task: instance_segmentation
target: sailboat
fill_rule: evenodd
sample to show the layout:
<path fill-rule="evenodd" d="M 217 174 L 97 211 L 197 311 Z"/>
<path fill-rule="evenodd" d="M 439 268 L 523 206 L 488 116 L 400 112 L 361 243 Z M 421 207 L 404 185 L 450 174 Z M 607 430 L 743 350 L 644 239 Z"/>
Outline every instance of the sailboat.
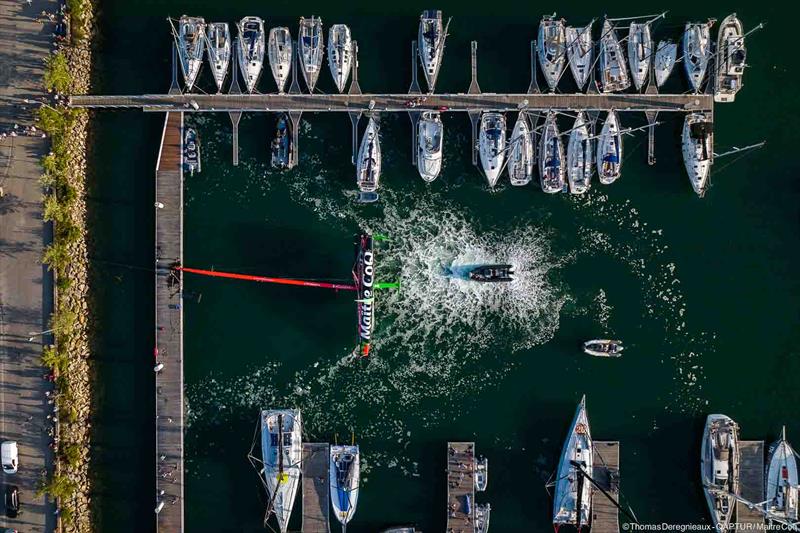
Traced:
<path fill-rule="evenodd" d="M 277 410 L 262 410 L 261 415 L 261 428 L 263 475 L 270 500 L 266 520 L 272 513 L 276 517 L 281 533 L 286 533 L 301 475 L 302 447 L 302 424 L 300 411 L 296 409 L 281 409 Z"/>
<path fill-rule="evenodd" d="M 227 23 L 209 23 L 207 27 L 206 36 L 206 46 L 208 53 L 209 61 L 212 67 L 212 73 L 219 92 L 221 92 L 228 71 L 231 54 L 231 43 L 229 27 Z"/>
<path fill-rule="evenodd" d="M 268 40 L 268 56 L 271 69 L 279 94 L 283 94 L 288 81 L 292 66 L 292 55 L 293 47 L 291 34 L 289 29 L 285 27 L 277 27 L 270 30 Z"/>
<path fill-rule="evenodd" d="M 361 202 L 372 202 L 378 200 L 377 190 L 379 183 L 382 159 L 381 152 L 378 125 L 374 118 L 370 116 L 368 124 L 362 139 L 358 153 L 357 162 L 357 183 L 360 193 L 359 197 Z"/>
<path fill-rule="evenodd" d="M 641 90 L 647 80 L 653 52 L 653 46 L 650 27 L 650 23 L 642 23 L 632 22 L 630 25 L 628 39 L 628 58 L 630 63 L 632 80 L 634 85 L 637 90 Z"/>
<path fill-rule="evenodd" d="M 716 102 L 733 102 L 736 94 L 742 87 L 743 76 L 746 63 L 746 51 L 742 24 L 734 12 L 722 21 L 719 29 L 716 54 L 716 66 L 715 71 L 716 81 L 714 98 Z"/>
<path fill-rule="evenodd" d="M 567 175 L 570 192 L 574 194 L 583 194 L 589 189 L 591 176 L 594 168 L 593 145 L 589 130 L 589 125 L 584 112 L 579 112 L 569 137 L 567 153 Z"/>
<path fill-rule="evenodd" d="M 551 90 L 555 91 L 559 80 L 565 67 L 567 57 L 566 50 L 567 44 L 563 19 L 555 20 L 553 16 L 544 16 L 540 22 L 537 42 L 539 63 L 545 78 Z"/>
<path fill-rule="evenodd" d="M 331 445 L 330 450 L 330 461 L 329 474 L 331 503 L 336 517 L 342 525 L 342 532 L 346 532 L 346 526 L 356 512 L 359 490 L 360 462 L 360 454 L 358 445 Z"/>
<path fill-rule="evenodd" d="M 484 112 L 481 118 L 479 136 L 479 151 L 482 167 L 490 187 L 495 187 L 499 179 L 502 168 L 505 161 L 506 149 L 506 120 L 504 114 L 493 112 Z"/>
<path fill-rule="evenodd" d="M 713 160 L 713 124 L 702 112 L 687 114 L 682 131 L 682 151 L 685 167 L 693 189 L 702 198 L 708 188 L 710 171 Z"/>
<path fill-rule="evenodd" d="M 592 23 L 582 28 L 568 27 L 565 28 L 565 34 L 567 46 L 567 56 L 570 68 L 579 90 L 583 90 L 590 76 L 593 65 L 594 53 L 591 31 Z"/>
<path fill-rule="evenodd" d="M 683 54 L 684 66 L 692 89 L 696 94 L 701 91 L 703 82 L 705 78 L 708 64 L 712 54 L 710 32 L 710 28 L 714 21 L 712 19 L 705 23 L 686 23 L 685 30 L 683 36 Z"/>
<path fill-rule="evenodd" d="M 627 69 L 624 54 L 611 21 L 606 19 L 603 25 L 600 41 L 599 62 L 599 78 L 598 82 L 600 90 L 605 93 L 622 91 L 630 87 L 631 82 Z"/>
<path fill-rule="evenodd" d="M 563 144 L 561 140 L 556 120 L 556 115 L 552 110 L 547 115 L 540 141 L 539 162 L 540 183 L 543 191 L 550 194 L 562 192 L 566 183 L 565 174 L 565 165 Z"/>
<path fill-rule="evenodd" d="M 654 67 L 656 83 L 659 88 L 664 84 L 671 73 L 676 63 L 677 53 L 677 44 L 669 40 L 659 41 L 656 49 Z"/>
<path fill-rule="evenodd" d="M 512 132 L 511 136 L 507 167 L 511 185 L 516 186 L 522 186 L 527 184 L 532 180 L 535 157 L 533 137 L 525 112 L 520 112 Z"/>
<path fill-rule="evenodd" d="M 205 30 L 206 24 L 203 18 L 184 15 L 179 18 L 177 32 L 175 36 L 179 59 L 187 90 L 191 90 L 197 78 L 203 62 L 203 56 L 205 37 Z"/>
<path fill-rule="evenodd" d="M 238 30 L 239 36 L 238 40 L 239 52 L 238 57 L 240 70 L 244 78 L 248 93 L 253 93 L 255 89 L 263 68 L 264 52 L 265 45 L 264 40 L 264 23 L 261 18 L 252 16 L 242 18 L 238 25 Z"/>
<path fill-rule="evenodd" d="M 713 525 L 717 531 L 725 531 L 730 525 L 738 491 L 739 473 L 738 426 L 731 418 L 722 414 L 708 415 L 702 441 L 700 466 L 701 470 L 701 478 Z"/>
<path fill-rule="evenodd" d="M 344 92 L 350 73 L 353 55 L 352 48 L 351 33 L 349 27 L 343 24 L 335 24 L 330 28 L 328 39 L 328 57 L 330 70 L 337 88 L 340 93 Z"/>
<path fill-rule="evenodd" d="M 439 70 L 441 66 L 447 33 L 446 28 L 443 27 L 442 16 L 442 12 L 438 10 L 427 10 L 422 12 L 418 31 L 418 54 L 421 62 L 428 87 L 429 93 L 433 93 L 438 76 Z"/>
<path fill-rule="evenodd" d="M 300 23 L 298 43 L 301 71 L 308 87 L 310 92 L 313 92 L 320 73 L 324 51 L 324 46 L 322 24 L 321 18 L 313 16 L 309 19 L 300 17 Z"/>
<path fill-rule="evenodd" d="M 593 447 L 589 423 L 586 410 L 586 399 L 584 394 L 578 406 L 562 450 L 557 472 L 555 487 L 553 513 L 553 523 L 556 528 L 565 524 L 573 524 L 579 531 L 582 526 L 588 526 L 591 512 L 591 484 L 585 480 L 579 468 L 591 477 L 593 470 Z"/>
<path fill-rule="evenodd" d="M 600 182 L 605 185 L 611 184 L 619 178 L 623 159 L 623 152 L 622 139 L 619 121 L 616 111 L 610 110 L 606 118 L 597 143 L 597 170 Z"/>
<path fill-rule="evenodd" d="M 421 176 L 426 182 L 430 182 L 434 181 L 440 172 L 442 163 L 443 141 L 443 126 L 439 112 L 431 111 L 426 111 L 422 113 L 418 126 L 417 138 L 418 144 L 417 151 L 417 164 L 418 170 Z"/>
<path fill-rule="evenodd" d="M 765 493 L 766 497 L 765 508 L 767 519 L 773 518 L 779 521 L 797 524 L 800 519 L 799 503 L 798 499 L 800 488 L 798 475 L 797 454 L 787 440 L 785 427 L 783 427 L 780 439 L 771 445 L 768 454 L 765 482 Z"/>

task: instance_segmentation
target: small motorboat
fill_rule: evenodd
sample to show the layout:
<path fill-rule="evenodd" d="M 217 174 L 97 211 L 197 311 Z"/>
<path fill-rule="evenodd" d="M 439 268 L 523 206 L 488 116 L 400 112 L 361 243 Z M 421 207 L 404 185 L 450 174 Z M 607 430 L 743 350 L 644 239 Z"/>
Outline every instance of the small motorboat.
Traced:
<path fill-rule="evenodd" d="M 480 504 L 475 506 L 475 524 L 474 533 L 485 533 L 488 531 L 489 525 L 491 505 L 488 503 L 484 504 Z"/>
<path fill-rule="evenodd" d="M 328 57 L 330 70 L 337 88 L 340 93 L 344 91 L 349 77 L 353 58 L 351 35 L 349 27 L 343 24 L 336 24 L 331 27 L 328 37 Z"/>
<path fill-rule="evenodd" d="M 535 157 L 533 137 L 525 112 L 520 112 L 511 135 L 510 148 L 508 151 L 508 160 L 507 167 L 511 185 L 516 186 L 522 186 L 528 184 L 533 177 Z"/>
<path fill-rule="evenodd" d="M 567 57 L 569 62 L 570 68 L 579 90 L 583 90 L 590 76 L 594 58 L 594 50 L 591 32 L 592 22 L 586 26 L 582 28 L 568 27 L 565 28 L 565 34 L 567 46 Z"/>
<path fill-rule="evenodd" d="M 582 526 L 588 526 L 591 513 L 591 506 L 592 484 L 579 477 L 584 473 L 591 477 L 593 472 L 593 446 L 588 418 L 585 405 L 585 395 L 579 404 L 563 447 L 557 471 L 554 492 L 553 523 L 556 528 L 562 525 L 574 525 L 579 532 Z"/>
<path fill-rule="evenodd" d="M 261 412 L 261 435 L 263 468 L 262 473 L 269 499 L 267 519 L 274 513 L 281 533 L 286 533 L 300 482 L 302 467 L 302 423 L 300 409 L 280 409 L 278 410 L 265 410 Z"/>
<path fill-rule="evenodd" d="M 539 64 L 551 91 L 555 91 L 558 83 L 566 65 L 567 57 L 567 42 L 563 20 L 557 20 L 552 16 L 544 16 L 540 22 L 537 43 Z"/>
<path fill-rule="evenodd" d="M 743 76 L 746 64 L 746 51 L 742 24 L 734 12 L 724 19 L 719 27 L 716 55 L 716 66 L 715 70 L 716 82 L 714 98 L 716 102 L 733 102 L 736 94 L 742 87 Z"/>
<path fill-rule="evenodd" d="M 699 196 L 703 198 L 709 184 L 710 169 L 713 162 L 713 123 L 702 113 L 691 113 L 686 116 L 682 131 L 682 151 L 685 167 L 693 189 Z"/>
<path fill-rule="evenodd" d="M 207 25 L 206 38 L 206 45 L 209 61 L 212 67 L 212 73 L 219 93 L 221 92 L 228 71 L 231 54 L 231 43 L 229 27 L 227 23 L 210 23 Z"/>
<path fill-rule="evenodd" d="M 727 531 L 731 523 L 732 517 L 739 491 L 739 470 L 738 425 L 728 416 L 721 414 L 710 414 L 707 419 L 701 447 L 701 459 L 700 463 L 702 484 L 711 516 L 713 528 L 717 531 Z"/>
<path fill-rule="evenodd" d="M 275 137 L 271 143 L 271 161 L 272 167 L 279 169 L 285 169 L 290 167 L 291 163 L 291 148 L 292 142 L 291 127 L 291 123 L 287 114 L 283 113 L 279 115 L 277 122 Z"/>
<path fill-rule="evenodd" d="M 301 71 L 308 87 L 310 92 L 313 92 L 320 73 L 324 51 L 324 46 L 322 24 L 321 18 L 313 16 L 309 19 L 300 17 L 300 23 L 298 43 Z"/>
<path fill-rule="evenodd" d="M 475 480 L 475 491 L 482 492 L 486 490 L 488 483 L 488 459 L 484 457 L 479 457 L 475 463 L 474 482 Z"/>
<path fill-rule="evenodd" d="M 412 525 L 405 526 L 400 526 L 392 527 L 385 529 L 381 530 L 380 533 L 421 533 Z"/>
<path fill-rule="evenodd" d="M 547 116 L 540 139 L 539 164 L 540 182 L 543 192 L 551 194 L 563 192 L 566 184 L 564 150 L 556 120 L 556 114 L 550 110 Z"/>
<path fill-rule="evenodd" d="M 656 83 L 659 88 L 664 84 L 671 73 L 676 63 L 677 55 L 677 44 L 669 40 L 659 41 L 656 49 L 654 67 Z"/>
<path fill-rule="evenodd" d="M 504 114 L 493 112 L 484 112 L 481 118 L 479 137 L 479 151 L 482 167 L 490 187 L 495 187 L 498 181 L 505 161 L 506 153 L 506 120 Z"/>
<path fill-rule="evenodd" d="M 684 65 L 692 90 L 696 93 L 700 93 L 705 77 L 709 61 L 712 55 L 710 32 L 710 28 L 714 22 L 712 19 L 705 23 L 686 23 L 685 30 L 683 36 L 683 59 Z"/>
<path fill-rule="evenodd" d="M 589 188 L 594 165 L 593 148 L 593 140 L 591 139 L 589 125 L 584 112 L 579 112 L 569 137 L 567 152 L 567 175 L 570 192 L 574 194 L 584 194 Z"/>
<path fill-rule="evenodd" d="M 616 32 L 611 21 L 606 19 L 603 25 L 600 41 L 599 60 L 598 64 L 599 72 L 598 84 L 601 91 L 605 93 L 621 91 L 628 89 L 631 84 L 630 78 L 627 68 L 624 53 L 617 37 Z"/>
<path fill-rule="evenodd" d="M 206 23 L 202 17 L 191 17 L 183 14 L 178 21 L 178 28 L 175 36 L 179 59 L 186 86 L 186 90 L 191 90 L 197 78 L 203 63 L 203 56 L 205 40 L 205 33 Z"/>
<path fill-rule="evenodd" d="M 264 24 L 262 18 L 251 16 L 242 18 L 238 25 L 238 31 L 239 35 L 238 42 L 239 52 L 238 57 L 240 69 L 245 81 L 246 88 L 249 93 L 253 93 L 255 89 L 261 74 L 263 66 L 265 47 Z"/>
<path fill-rule="evenodd" d="M 195 172 L 201 172 L 201 164 L 200 143 L 198 135 L 195 129 L 191 128 L 186 128 L 184 134 L 184 168 L 193 176 Z"/>
<path fill-rule="evenodd" d="M 434 181 L 440 172 L 442 164 L 443 142 L 443 125 L 440 117 L 440 113 L 435 111 L 425 111 L 422 114 L 418 123 L 417 139 L 418 143 L 417 164 L 418 170 L 421 176 L 426 182 L 430 182 Z"/>
<path fill-rule="evenodd" d="M 292 66 L 292 54 L 293 46 L 290 31 L 287 27 L 277 27 L 270 30 L 268 40 L 268 56 L 271 69 L 279 94 L 283 94 L 285 90 L 290 74 Z"/>
<path fill-rule="evenodd" d="M 594 340 L 590 340 L 583 343 L 583 351 L 587 354 L 598 357 L 621 357 L 624 348 L 621 341 L 617 340 L 601 339 L 596 339 Z"/>
<path fill-rule="evenodd" d="M 468 273 L 468 279 L 479 282 L 509 282 L 514 281 L 513 274 L 514 276 L 513 266 L 508 264 L 493 264 L 489 265 L 483 265 L 472 268 Z"/>
<path fill-rule="evenodd" d="M 597 170 L 600 182 L 605 185 L 611 184 L 620 177 L 623 157 L 623 150 L 621 133 L 619 121 L 617 113 L 612 109 L 608 114 L 605 121 L 598 140 L 597 149 Z"/>
<path fill-rule="evenodd" d="M 629 27 L 628 44 L 628 55 L 631 71 L 631 76 L 634 85 L 637 90 L 641 90 L 647 80 L 653 52 L 653 46 L 650 25 L 649 23 L 644 23 L 632 22 Z"/>
<path fill-rule="evenodd" d="M 330 445 L 330 465 L 329 470 L 331 502 L 335 515 L 341 524 L 343 533 L 346 531 L 347 524 L 353 517 L 356 511 L 359 492 L 360 464 L 360 454 L 358 445 Z"/>
<path fill-rule="evenodd" d="M 438 10 L 426 10 L 421 13 L 418 34 L 418 54 L 422 65 L 425 78 L 429 89 L 428 93 L 433 93 L 442 61 L 447 34 L 442 21 L 442 12 Z"/>
<path fill-rule="evenodd" d="M 800 490 L 798 474 L 797 454 L 786 439 L 785 427 L 783 427 L 780 439 L 770 446 L 768 454 L 766 473 L 766 496 L 765 509 L 768 519 L 773 518 L 780 522 L 797 524 L 800 517 L 799 503 L 798 499 Z"/>
<path fill-rule="evenodd" d="M 382 160 L 378 125 L 374 118 L 370 116 L 368 124 L 362 139 L 358 153 L 357 164 L 357 184 L 360 192 L 359 197 L 359 202 L 368 203 L 379 200 L 377 192 L 380 177 Z"/>

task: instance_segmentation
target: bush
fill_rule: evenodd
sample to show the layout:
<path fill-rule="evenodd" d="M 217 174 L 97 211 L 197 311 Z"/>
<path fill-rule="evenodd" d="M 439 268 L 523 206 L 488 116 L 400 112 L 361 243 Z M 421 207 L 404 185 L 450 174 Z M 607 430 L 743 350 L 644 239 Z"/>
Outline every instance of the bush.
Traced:
<path fill-rule="evenodd" d="M 54 333 L 58 337 L 66 337 L 74 330 L 74 326 L 77 320 L 77 316 L 75 312 L 70 310 L 60 310 L 51 315 L 50 326 Z"/>
<path fill-rule="evenodd" d="M 47 367 L 59 373 L 66 372 L 69 362 L 67 354 L 60 352 L 52 345 L 44 348 L 41 358 L 43 366 Z"/>
<path fill-rule="evenodd" d="M 44 82 L 46 90 L 54 90 L 59 93 L 68 93 L 72 84 L 72 77 L 69 71 L 68 63 L 66 58 L 62 52 L 56 52 L 48 57 L 45 61 Z"/>
<path fill-rule="evenodd" d="M 52 243 L 45 249 L 42 262 L 48 265 L 48 270 L 54 270 L 59 273 L 64 271 L 69 262 L 69 256 L 66 244 L 65 243 L 56 241 Z"/>
<path fill-rule="evenodd" d="M 70 123 L 70 115 L 69 111 L 57 109 L 47 105 L 43 105 L 38 109 L 37 126 L 54 138 L 54 144 L 59 135 L 63 135 Z"/>
<path fill-rule="evenodd" d="M 71 497 L 77 489 L 77 485 L 64 474 L 57 473 L 48 481 L 43 481 L 39 488 L 37 490 L 37 495 L 41 496 L 48 493 L 52 498 L 67 499 Z"/>

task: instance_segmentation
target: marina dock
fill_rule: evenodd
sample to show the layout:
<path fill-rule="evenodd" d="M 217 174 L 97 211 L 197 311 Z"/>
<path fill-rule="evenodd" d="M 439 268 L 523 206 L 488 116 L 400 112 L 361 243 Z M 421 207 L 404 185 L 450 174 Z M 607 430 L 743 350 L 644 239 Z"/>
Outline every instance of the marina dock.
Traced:
<path fill-rule="evenodd" d="M 330 533 L 329 514 L 329 443 L 303 443 L 302 458 L 302 532 L 307 533 Z"/>
<path fill-rule="evenodd" d="M 765 497 L 764 476 L 765 469 L 764 458 L 764 441 L 739 441 L 740 467 L 739 476 L 740 480 L 739 495 L 750 502 L 757 503 L 764 501 Z M 749 528 L 753 529 L 754 525 L 764 525 L 764 517 L 762 513 L 749 509 L 747 505 L 738 500 L 736 507 L 736 524 L 741 525 L 747 525 L 741 529 Z"/>
<path fill-rule="evenodd" d="M 474 442 L 448 442 L 447 463 L 447 480 L 448 484 L 447 505 L 447 533 L 470 533 L 474 532 L 475 516 L 475 485 L 474 480 L 475 458 L 475 447 Z"/>
<path fill-rule="evenodd" d="M 620 465 L 619 452 L 620 446 L 618 441 L 593 441 L 593 470 L 592 477 L 615 501 L 619 502 L 620 484 Z M 619 533 L 619 511 L 608 499 L 603 493 L 593 486 L 592 491 L 592 518 L 591 529 L 592 533 Z"/>
<path fill-rule="evenodd" d="M 156 531 L 173 532 L 184 530 L 184 467 L 183 444 L 184 421 L 183 372 L 183 333 L 182 278 L 170 267 L 183 261 L 183 196 L 182 145 L 183 113 L 168 113 L 165 120 L 155 177 L 155 229 L 155 348 L 154 352 L 156 404 Z"/>

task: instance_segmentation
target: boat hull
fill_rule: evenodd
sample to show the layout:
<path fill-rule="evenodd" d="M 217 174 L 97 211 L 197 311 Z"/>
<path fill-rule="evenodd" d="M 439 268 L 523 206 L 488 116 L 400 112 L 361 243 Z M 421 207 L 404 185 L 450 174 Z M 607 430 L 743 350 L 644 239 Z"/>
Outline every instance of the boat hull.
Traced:
<path fill-rule="evenodd" d="M 379 184 L 382 160 L 378 126 L 374 118 L 370 117 L 369 121 L 361 142 L 358 154 L 357 165 L 357 184 L 360 192 L 365 193 L 369 193 L 377 191 Z"/>
<path fill-rule="evenodd" d="M 566 27 L 565 34 L 567 46 L 567 55 L 570 68 L 579 90 L 584 90 L 590 76 L 594 58 L 594 50 L 591 32 L 591 23 L 583 28 Z"/>
<path fill-rule="evenodd" d="M 686 171 L 693 189 L 702 198 L 708 187 L 711 168 L 713 161 L 713 124 L 709 122 L 703 113 L 693 113 L 686 116 L 682 131 L 682 153 Z"/>
<path fill-rule="evenodd" d="M 440 172 L 442 164 L 443 140 L 443 125 L 438 112 L 424 112 L 422 115 L 418 124 L 417 139 L 418 143 L 417 150 L 417 166 L 421 177 L 427 182 L 431 182 L 435 180 Z"/>
<path fill-rule="evenodd" d="M 550 112 L 546 119 L 540 141 L 539 160 L 540 186 L 545 193 L 552 194 L 563 192 L 566 181 L 564 150 L 557 125 L 555 113 Z"/>
<path fill-rule="evenodd" d="M 268 54 L 271 71 L 279 93 L 284 93 L 291 72 L 293 47 L 291 35 L 289 29 L 285 27 L 278 27 L 270 29 L 268 41 Z"/>
<path fill-rule="evenodd" d="M 208 52 L 209 61 L 212 67 L 212 73 L 219 93 L 222 91 L 229 67 L 230 62 L 231 50 L 230 30 L 227 23 L 209 23 L 207 27 L 206 36 L 206 48 Z"/>
<path fill-rule="evenodd" d="M 324 44 L 323 37 L 322 22 L 320 18 L 314 17 L 307 19 L 301 17 L 298 44 L 298 52 L 300 60 L 301 71 L 309 91 L 313 93 L 314 89 L 319 77 L 324 53 Z"/>
<path fill-rule="evenodd" d="M 245 17 L 239 22 L 238 27 L 239 34 L 238 43 L 238 58 L 240 70 L 245 82 L 246 88 L 249 94 L 254 92 L 262 72 L 263 67 L 265 42 L 263 20 L 257 17 Z"/>
<path fill-rule="evenodd" d="M 506 138 L 506 121 L 505 116 L 499 113 L 487 112 L 482 115 L 479 134 L 479 151 L 482 168 L 490 187 L 495 187 L 499 179 L 505 160 L 506 154 L 505 150 Z"/>
<path fill-rule="evenodd" d="M 720 26 L 718 36 L 715 60 L 715 73 L 716 77 L 714 98 L 716 102 L 734 102 L 736 94 L 743 87 L 743 77 L 746 59 L 746 49 L 744 43 L 744 34 L 742 24 L 734 13 L 724 19 Z"/>
<path fill-rule="evenodd" d="M 786 439 L 784 427 L 782 438 L 772 444 L 769 449 L 765 479 L 766 511 L 779 520 L 796 522 L 798 518 L 798 485 L 799 481 L 796 453 Z"/>
<path fill-rule="evenodd" d="M 179 19 L 176 39 L 179 61 L 187 90 L 191 90 L 195 84 L 203 63 L 203 56 L 205 41 L 205 33 L 206 25 L 204 19 L 200 17 L 191 17 L 184 15 Z"/>
<path fill-rule="evenodd" d="M 666 81 L 670 75 L 676 63 L 677 55 L 677 45 L 670 41 L 660 41 L 657 46 L 655 55 L 654 70 L 657 87 L 661 87 Z"/>
<path fill-rule="evenodd" d="M 533 140 L 533 136 L 525 113 L 520 112 L 511 135 L 511 148 L 509 151 L 507 167 L 511 185 L 516 186 L 523 186 L 528 184 L 533 177 L 535 156 Z"/>
<path fill-rule="evenodd" d="M 628 41 L 628 57 L 630 64 L 632 81 L 637 90 L 641 90 L 647 80 L 651 60 L 653 53 L 650 23 L 640 23 L 632 22 L 630 25 Z"/>
<path fill-rule="evenodd" d="M 580 464 L 587 475 L 591 477 L 593 473 L 593 446 L 588 418 L 586 410 L 584 396 L 578 406 L 562 450 L 557 472 L 554 495 L 553 524 L 557 526 L 578 523 L 582 526 L 589 525 L 591 505 L 591 483 L 586 480 L 582 484 L 580 496 L 580 514 L 576 511 L 578 504 L 578 467 L 571 463 L 575 462 Z"/>
<path fill-rule="evenodd" d="M 435 10 L 423 11 L 420 19 L 420 23 L 418 31 L 418 53 L 419 57 L 427 84 L 429 93 L 433 93 L 436 83 L 441 65 L 445 43 L 446 35 L 442 20 L 442 15 L 441 11 Z"/>
<path fill-rule="evenodd" d="M 710 23 L 686 23 L 685 30 L 683 36 L 683 60 L 685 71 L 692 89 L 696 94 L 701 91 L 706 75 L 708 63 L 711 57 Z"/>
<path fill-rule="evenodd" d="M 620 177 L 623 158 L 623 146 L 618 115 L 613 109 L 607 116 L 599 137 L 596 153 L 598 178 L 601 183 L 605 185 L 613 183 Z"/>
<path fill-rule="evenodd" d="M 329 481 L 331 502 L 335 516 L 341 524 L 346 525 L 352 518 L 356 511 L 359 493 L 360 459 L 359 447 L 355 445 L 330 445 L 330 452 Z"/>
<path fill-rule="evenodd" d="M 600 43 L 598 66 L 599 70 L 598 83 L 600 90 L 605 93 L 621 91 L 628 89 L 631 84 L 630 77 L 627 68 L 624 53 L 611 22 L 606 20 L 603 25 Z"/>
<path fill-rule="evenodd" d="M 588 191 L 594 166 L 593 149 L 593 142 L 590 136 L 589 126 L 585 115 L 582 111 L 576 119 L 569 137 L 567 153 L 567 175 L 570 192 L 574 194 L 582 194 Z"/>
<path fill-rule="evenodd" d="M 566 51 L 566 40 L 564 24 L 562 20 L 555 20 L 551 17 L 544 17 L 540 23 L 537 43 L 539 64 L 546 80 L 551 91 L 555 90 L 566 65 L 567 56 Z"/>
<path fill-rule="evenodd" d="M 340 93 L 344 92 L 350 73 L 353 55 L 352 47 L 351 34 L 349 27 L 342 24 L 337 24 L 332 26 L 329 32 L 328 51 L 329 67 L 337 88 Z"/>
<path fill-rule="evenodd" d="M 736 501 L 735 497 L 738 493 L 738 427 L 733 420 L 725 415 L 717 414 L 708 415 L 701 445 L 701 458 L 700 465 L 702 482 L 713 525 L 717 531 L 724 531 L 729 527 Z M 719 445 L 719 441 L 726 441 L 727 458 L 724 462 L 717 460 L 726 455 Z M 722 483 L 718 477 L 723 473 L 727 479 Z"/>
<path fill-rule="evenodd" d="M 294 504 L 301 475 L 302 447 L 302 422 L 300 410 L 284 410 L 265 410 L 261 412 L 262 459 L 264 466 L 263 475 L 269 499 L 268 513 L 275 514 L 281 533 L 288 531 L 288 524 Z"/>

